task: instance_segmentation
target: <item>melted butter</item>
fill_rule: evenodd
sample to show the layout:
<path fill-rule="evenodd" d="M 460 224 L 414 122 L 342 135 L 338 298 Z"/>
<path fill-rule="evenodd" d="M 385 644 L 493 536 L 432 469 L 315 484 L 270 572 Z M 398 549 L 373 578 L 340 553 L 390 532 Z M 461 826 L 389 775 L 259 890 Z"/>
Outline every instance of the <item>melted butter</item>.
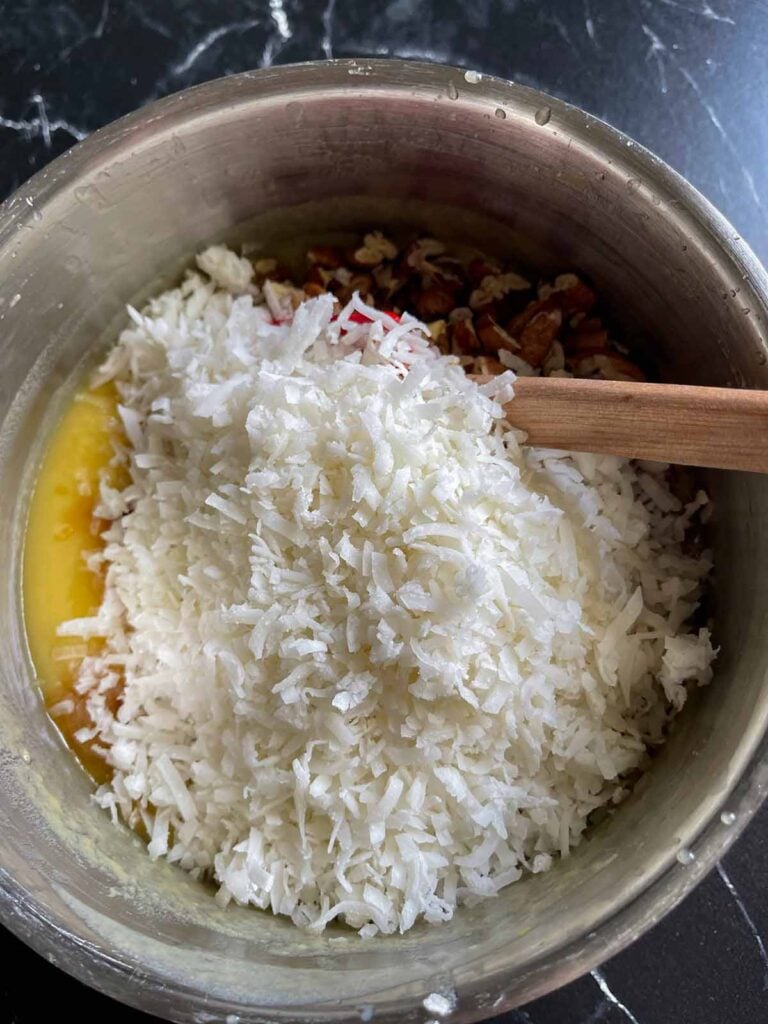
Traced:
<path fill-rule="evenodd" d="M 101 532 L 106 524 L 94 517 L 100 477 L 106 472 L 109 483 L 118 487 L 126 484 L 123 468 L 111 465 L 115 442 L 121 438 L 116 394 L 112 385 L 82 391 L 75 398 L 56 427 L 43 459 L 30 503 L 24 553 L 23 592 L 26 633 L 33 662 L 47 706 L 61 732 L 90 774 L 101 782 L 109 773 L 102 759 L 87 745 L 75 741 L 75 732 L 91 724 L 82 696 L 73 689 L 83 656 L 98 653 L 100 641 L 57 636 L 57 627 L 66 620 L 92 615 L 97 611 L 103 595 L 103 580 L 85 565 L 85 556 L 102 548 Z M 62 713 L 54 708 L 67 698 L 73 702 L 73 709 Z"/>

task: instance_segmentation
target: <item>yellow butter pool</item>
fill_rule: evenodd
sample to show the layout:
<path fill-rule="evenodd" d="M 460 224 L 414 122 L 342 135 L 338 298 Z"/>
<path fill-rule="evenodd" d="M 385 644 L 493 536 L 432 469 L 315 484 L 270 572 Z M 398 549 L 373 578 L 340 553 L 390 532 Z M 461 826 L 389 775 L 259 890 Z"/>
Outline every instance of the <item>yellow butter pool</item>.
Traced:
<path fill-rule="evenodd" d="M 79 665 L 84 654 L 97 652 L 98 641 L 85 642 L 73 637 L 57 637 L 57 627 L 66 620 L 94 614 L 102 599 L 103 580 L 85 566 L 85 556 L 102 546 L 100 532 L 104 525 L 94 517 L 100 475 L 107 469 L 114 485 L 120 485 L 121 467 L 109 467 L 120 432 L 116 394 L 111 384 L 95 389 L 84 389 L 78 393 L 55 429 L 41 465 L 31 501 L 26 535 L 23 572 L 23 601 L 29 648 L 45 701 L 63 735 L 91 774 L 101 779 L 108 774 L 101 758 L 73 737 L 77 730 L 90 723 L 81 697 L 73 690 Z"/>

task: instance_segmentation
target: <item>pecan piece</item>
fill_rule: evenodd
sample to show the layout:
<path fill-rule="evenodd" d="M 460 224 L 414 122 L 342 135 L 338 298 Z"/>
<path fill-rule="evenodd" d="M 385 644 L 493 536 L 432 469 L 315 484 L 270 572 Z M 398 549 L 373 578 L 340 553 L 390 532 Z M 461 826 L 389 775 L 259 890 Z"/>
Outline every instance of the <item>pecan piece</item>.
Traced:
<path fill-rule="evenodd" d="M 570 360 L 575 374 L 579 377 L 598 377 L 609 380 L 640 381 L 646 381 L 645 375 L 640 368 L 616 351 L 608 351 L 580 356 Z"/>
<path fill-rule="evenodd" d="M 305 283 L 311 283 L 320 285 L 325 290 L 334 276 L 332 272 L 324 269 L 315 264 L 308 272 L 305 279 Z"/>
<path fill-rule="evenodd" d="M 422 274 L 430 274 L 439 273 L 439 269 L 433 261 L 433 257 L 442 256 L 445 252 L 445 245 L 435 239 L 429 238 L 421 238 L 410 244 L 405 251 L 403 258 L 406 266 Z"/>
<path fill-rule="evenodd" d="M 311 265 L 320 267 L 326 270 L 334 270 L 339 268 L 342 264 L 342 253 L 340 249 L 334 246 L 313 246 L 307 252 L 307 260 Z"/>
<path fill-rule="evenodd" d="M 597 302 L 596 293 L 583 282 L 578 280 L 576 284 L 554 293 L 565 315 L 571 315 L 577 313 L 589 313 Z"/>
<path fill-rule="evenodd" d="M 520 334 L 527 325 L 537 316 L 541 313 L 556 310 L 557 306 L 553 298 L 549 298 L 533 300 L 526 305 L 522 311 L 510 319 L 506 326 L 507 332 L 514 338 L 518 339 Z"/>
<path fill-rule="evenodd" d="M 518 355 L 533 367 L 539 367 L 547 357 L 560 330 L 562 323 L 562 314 L 560 310 L 551 310 L 538 312 L 522 330 L 518 336 L 519 346 Z"/>
<path fill-rule="evenodd" d="M 261 284 L 266 280 L 276 281 L 281 282 L 290 280 L 291 274 L 287 268 L 281 265 L 274 258 L 260 258 L 252 261 L 254 272 L 254 283 Z"/>
<path fill-rule="evenodd" d="M 475 257 L 468 263 L 466 271 L 469 282 L 474 287 L 479 286 L 483 279 L 487 277 L 498 277 L 502 272 L 501 266 L 482 257 Z"/>
<path fill-rule="evenodd" d="M 583 332 L 580 331 L 569 338 L 567 342 L 567 348 L 570 355 L 577 355 L 590 354 L 600 352 L 604 352 L 608 350 L 608 337 L 607 332 L 603 329 L 593 331 Z"/>
<path fill-rule="evenodd" d="M 394 260 L 398 254 L 397 247 L 378 230 L 366 234 L 360 247 L 351 252 L 351 261 L 359 267 L 372 268 L 377 266 L 385 260 Z"/>
<path fill-rule="evenodd" d="M 587 317 L 583 314 L 575 314 L 569 321 L 572 328 L 576 334 L 598 332 L 604 329 L 600 317 Z"/>
<path fill-rule="evenodd" d="M 458 355 L 467 355 L 478 352 L 480 345 L 474 326 L 472 315 L 470 310 L 462 307 L 454 310 L 450 313 L 448 334 L 450 342 L 450 353 Z"/>
<path fill-rule="evenodd" d="M 442 284 L 434 283 L 418 291 L 414 298 L 415 311 L 421 320 L 431 320 L 446 316 L 455 308 L 455 295 L 453 290 Z"/>
<path fill-rule="evenodd" d="M 467 368 L 469 372 L 480 375 L 498 375 L 506 371 L 506 367 L 498 360 L 489 356 L 482 355 L 476 357 L 473 361 L 471 368 Z"/>
<path fill-rule="evenodd" d="M 484 347 L 490 350 L 497 352 L 503 348 L 513 352 L 519 348 L 518 343 L 503 329 L 492 315 L 485 313 L 476 318 L 475 327 L 477 336 Z"/>
<path fill-rule="evenodd" d="M 275 321 L 280 322 L 291 319 L 295 310 L 306 297 L 304 292 L 289 284 L 280 283 L 268 278 L 264 285 L 264 297 L 270 313 Z"/>
<path fill-rule="evenodd" d="M 402 289 L 409 279 L 407 268 L 401 263 L 397 265 L 383 264 L 374 268 L 372 272 L 377 289 L 382 293 L 381 298 L 387 302 L 393 296 Z"/>
<path fill-rule="evenodd" d="M 312 298 L 324 294 L 326 290 L 323 285 L 308 280 L 303 286 L 304 293 L 307 297 Z"/>
<path fill-rule="evenodd" d="M 432 343 L 438 347 L 442 351 L 446 351 L 448 346 L 448 325 L 446 319 L 438 319 L 426 324 Z"/>
<path fill-rule="evenodd" d="M 344 274 L 346 275 L 337 274 L 337 277 L 344 276 L 342 281 L 331 284 L 331 289 L 342 304 L 349 302 L 354 293 L 358 292 L 363 300 L 369 302 L 374 283 L 372 275 L 367 273 Z"/>
<path fill-rule="evenodd" d="M 469 298 L 469 304 L 472 309 L 476 309 L 494 301 L 502 299 L 510 292 L 530 290 L 530 282 L 513 272 L 486 276 L 472 292 Z"/>
<path fill-rule="evenodd" d="M 277 261 L 273 258 L 265 258 L 267 257 L 254 260 L 252 262 L 255 273 L 263 278 L 268 276 L 277 269 Z"/>

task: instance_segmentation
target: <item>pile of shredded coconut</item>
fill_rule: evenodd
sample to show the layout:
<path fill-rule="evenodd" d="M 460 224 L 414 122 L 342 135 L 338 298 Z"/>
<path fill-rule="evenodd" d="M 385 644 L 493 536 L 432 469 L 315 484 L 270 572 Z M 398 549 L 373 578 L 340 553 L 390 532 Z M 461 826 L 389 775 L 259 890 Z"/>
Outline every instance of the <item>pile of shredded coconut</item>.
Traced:
<path fill-rule="evenodd" d="M 269 908 L 316 932 L 338 917 L 368 936 L 451 919 L 457 904 L 493 894 L 528 871 L 541 872 L 578 842 L 594 809 L 625 795 L 625 774 L 641 766 L 686 697 L 686 684 L 708 682 L 713 654 L 708 631 L 686 629 L 711 563 L 682 553 L 680 541 L 705 495 L 684 508 L 670 492 L 660 469 L 611 458 L 520 449 L 520 435 L 505 424 L 500 403 L 511 396 L 512 373 L 478 388 L 452 358 L 435 354 L 420 323 L 405 316 L 400 323 L 355 300 L 335 319 L 330 295 L 308 300 L 281 323 L 272 297 L 252 285 L 249 263 L 218 246 L 203 254 L 182 285 L 135 312 L 102 370 L 119 388 L 131 481 L 120 493 L 103 484 L 99 515 L 111 521 L 93 567 L 106 571 L 106 593 L 97 617 L 64 624 L 61 634 L 106 637 L 104 653 L 83 663 L 78 686 L 86 693 L 94 727 L 77 736 L 102 747 L 114 777 L 97 792 L 98 803 L 148 831 L 150 853 L 217 881 L 221 900 Z M 122 693 L 116 714 L 110 690 Z"/>

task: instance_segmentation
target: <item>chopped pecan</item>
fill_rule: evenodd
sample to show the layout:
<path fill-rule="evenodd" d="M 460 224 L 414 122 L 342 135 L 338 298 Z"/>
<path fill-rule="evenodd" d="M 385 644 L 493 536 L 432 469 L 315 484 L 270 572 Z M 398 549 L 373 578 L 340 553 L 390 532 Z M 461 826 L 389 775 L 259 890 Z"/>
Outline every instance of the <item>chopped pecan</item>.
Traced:
<path fill-rule="evenodd" d="M 352 251 L 351 256 L 352 262 L 361 267 L 374 267 L 386 260 L 394 260 L 398 254 L 398 248 L 378 230 L 366 234 L 360 247 Z"/>
<path fill-rule="evenodd" d="M 359 293 L 362 299 L 367 302 L 371 298 L 370 294 L 373 290 L 373 278 L 370 273 L 351 273 L 344 275 L 344 280 L 340 283 L 336 281 L 331 285 L 331 289 L 342 304 L 348 302 L 355 292 Z M 337 278 L 341 273 L 337 271 Z"/>
<path fill-rule="evenodd" d="M 372 272 L 376 286 L 382 293 L 385 301 L 390 299 L 403 288 L 409 278 L 409 273 L 402 263 L 397 265 L 383 264 L 374 268 Z"/>
<path fill-rule="evenodd" d="M 542 365 L 542 373 L 547 376 L 565 370 L 565 355 L 563 347 L 559 341 L 555 340 L 547 356 Z"/>
<path fill-rule="evenodd" d="M 597 297 L 594 291 L 583 282 L 577 279 L 577 283 L 565 289 L 560 289 L 558 297 L 562 310 L 567 315 L 578 313 L 589 313 L 596 303 Z"/>
<path fill-rule="evenodd" d="M 568 273 L 557 275 L 554 280 L 554 289 L 557 290 L 563 291 L 571 289 L 580 283 L 580 280 L 576 274 L 569 272 Z"/>
<path fill-rule="evenodd" d="M 346 267 L 342 266 L 332 272 L 332 281 L 333 281 L 341 285 L 348 285 L 353 277 L 353 271 Z"/>
<path fill-rule="evenodd" d="M 469 372 L 480 375 L 498 375 L 505 372 L 505 366 L 498 360 L 489 356 L 482 355 L 476 357 L 472 363 L 471 369 L 467 368 Z"/>
<path fill-rule="evenodd" d="M 309 263 L 323 268 L 327 270 L 334 270 L 342 265 L 343 257 L 341 250 L 337 247 L 333 246 L 314 246 L 307 251 L 307 258 Z"/>
<path fill-rule="evenodd" d="M 272 258 L 259 258 L 252 262 L 254 269 L 254 283 L 260 285 L 267 279 L 280 282 L 289 281 L 291 276 L 290 271 L 285 267 Z"/>
<path fill-rule="evenodd" d="M 502 270 L 501 266 L 482 257 L 476 257 L 471 259 L 467 266 L 467 274 L 469 282 L 474 287 L 479 286 L 483 279 L 487 277 L 495 277 L 501 274 Z"/>
<path fill-rule="evenodd" d="M 435 283 L 418 291 L 414 298 L 415 311 L 421 320 L 430 320 L 446 316 L 455 308 L 455 294 L 453 290 L 441 284 Z"/>
<path fill-rule="evenodd" d="M 321 285 L 325 290 L 334 276 L 332 272 L 316 265 L 311 267 L 306 276 L 305 283 L 311 283 Z"/>
<path fill-rule="evenodd" d="M 603 330 L 603 325 L 600 317 L 588 317 L 582 313 L 573 315 L 569 322 L 576 334 L 599 332 Z"/>
<path fill-rule="evenodd" d="M 609 380 L 643 381 L 647 378 L 640 368 L 616 351 L 605 351 L 580 356 L 570 360 L 574 373 L 579 377 L 599 377 Z"/>
<path fill-rule="evenodd" d="M 476 318 L 475 325 L 476 334 L 483 346 L 488 349 L 497 352 L 501 349 L 512 351 L 519 349 L 519 345 L 498 323 L 492 315 L 485 313 Z"/>
<path fill-rule="evenodd" d="M 446 319 L 438 319 L 426 324 L 430 337 L 431 341 L 442 351 L 446 350 L 448 341 L 448 325 Z"/>
<path fill-rule="evenodd" d="M 475 330 L 471 310 L 464 308 L 457 308 L 452 311 L 449 318 L 449 328 L 450 350 L 452 354 L 461 355 L 468 355 L 477 352 L 481 347 Z"/>
<path fill-rule="evenodd" d="M 307 297 L 316 297 L 327 292 L 323 285 L 310 281 L 306 281 L 303 287 L 304 292 Z"/>
<path fill-rule="evenodd" d="M 374 282 L 372 275 L 369 273 L 358 273 L 351 276 L 348 286 L 354 291 L 358 291 L 361 293 L 368 293 L 373 290 Z"/>
<path fill-rule="evenodd" d="M 279 322 L 291 319 L 295 310 L 306 297 L 304 291 L 296 288 L 291 285 L 277 282 L 269 278 L 264 285 L 264 297 L 269 310 L 274 320 Z"/>
<path fill-rule="evenodd" d="M 571 335 L 567 342 L 567 348 L 570 355 L 587 354 L 604 351 L 608 350 L 608 333 L 603 329 L 586 332 L 579 332 Z"/>
<path fill-rule="evenodd" d="M 509 320 L 506 326 L 507 332 L 513 337 L 517 339 L 524 328 L 537 316 L 541 313 L 555 310 L 558 307 L 552 298 L 534 300 L 528 303 L 522 311 Z"/>
<path fill-rule="evenodd" d="M 439 270 L 432 261 L 434 257 L 440 256 L 445 253 L 445 245 L 435 239 L 429 238 L 421 238 L 410 244 L 405 251 L 404 260 L 407 266 L 420 273 L 434 273 Z"/>
<path fill-rule="evenodd" d="M 469 299 L 470 308 L 476 309 L 485 305 L 490 302 L 504 298 L 510 291 L 526 291 L 530 289 L 530 282 L 513 272 L 487 276 L 482 279 L 478 287 L 473 290 Z"/>
<path fill-rule="evenodd" d="M 456 293 L 464 287 L 466 283 L 462 265 L 460 261 L 451 257 L 439 257 L 430 262 L 421 274 L 422 284 L 440 283 L 450 288 Z"/>
<path fill-rule="evenodd" d="M 540 300 L 551 300 L 567 315 L 588 313 L 593 307 L 598 299 L 595 292 L 574 274 L 568 273 L 557 276 L 552 284 L 545 283 L 538 288 L 538 296 Z"/>
<path fill-rule="evenodd" d="M 522 330 L 517 339 L 519 343 L 519 356 L 533 367 L 539 367 L 547 357 L 560 330 L 562 322 L 562 314 L 560 310 L 551 310 L 538 312 Z"/>
<path fill-rule="evenodd" d="M 277 261 L 272 258 L 260 258 L 253 261 L 252 265 L 256 274 L 264 278 L 270 275 L 277 267 Z"/>

